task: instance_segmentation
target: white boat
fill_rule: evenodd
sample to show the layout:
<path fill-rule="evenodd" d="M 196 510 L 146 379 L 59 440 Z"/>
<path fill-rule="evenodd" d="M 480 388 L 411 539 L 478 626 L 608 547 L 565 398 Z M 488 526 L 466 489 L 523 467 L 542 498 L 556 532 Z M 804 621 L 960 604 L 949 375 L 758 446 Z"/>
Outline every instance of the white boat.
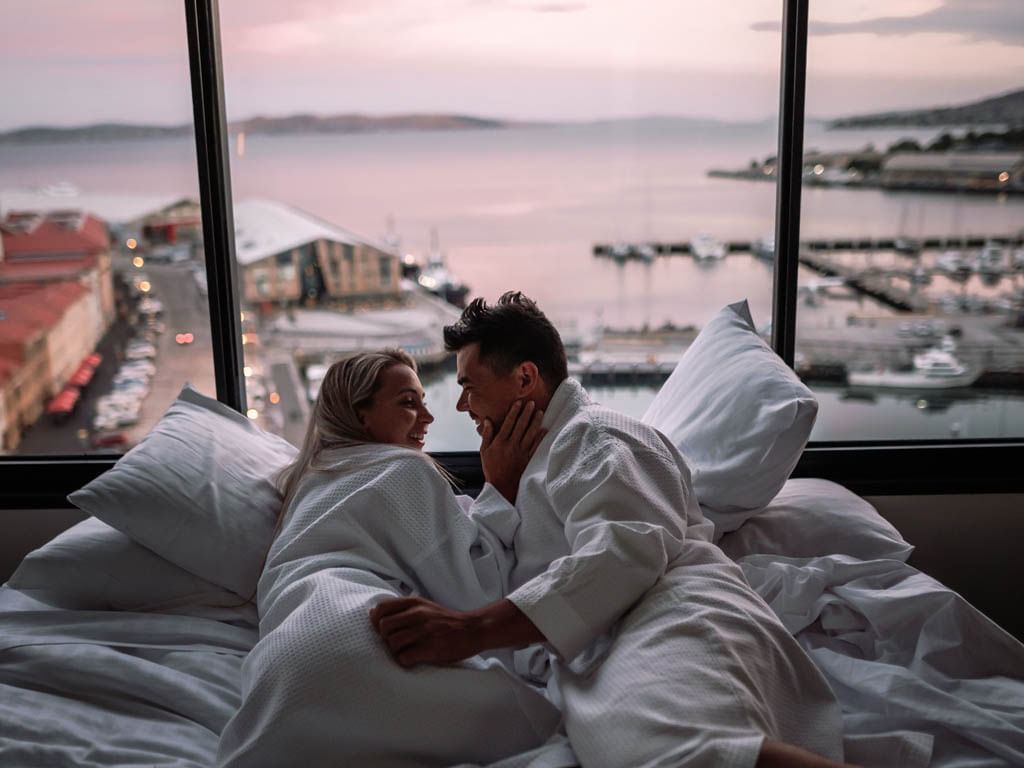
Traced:
<path fill-rule="evenodd" d="M 980 374 L 961 363 L 955 356 L 950 348 L 950 343 L 945 343 L 944 348 L 931 348 L 914 355 L 912 369 L 908 370 L 877 369 L 860 371 L 850 370 L 847 375 L 848 385 L 855 386 L 890 388 L 944 389 L 966 387 L 974 383 Z"/>
<path fill-rule="evenodd" d="M 936 268 L 949 275 L 963 277 L 968 276 L 974 271 L 970 263 L 960 251 L 952 250 L 948 250 L 936 258 Z"/>
<path fill-rule="evenodd" d="M 723 258 L 726 254 L 726 245 L 721 241 L 708 234 L 698 234 L 690 243 L 690 248 L 691 252 L 695 258 L 702 261 L 719 260 Z"/>
<path fill-rule="evenodd" d="M 982 274 L 1002 274 L 1005 269 L 1005 264 L 1004 251 L 1001 246 L 990 241 L 985 244 L 975 257 L 974 262 L 974 267 L 976 271 Z"/>
<path fill-rule="evenodd" d="M 753 241 L 751 248 L 752 253 L 757 257 L 767 261 L 773 261 L 775 258 L 775 240 L 773 235 L 767 235 Z"/>
<path fill-rule="evenodd" d="M 464 307 L 469 290 L 468 286 L 459 280 L 449 272 L 443 256 L 435 252 L 428 259 L 420 271 L 417 280 L 420 286 L 455 306 Z"/>

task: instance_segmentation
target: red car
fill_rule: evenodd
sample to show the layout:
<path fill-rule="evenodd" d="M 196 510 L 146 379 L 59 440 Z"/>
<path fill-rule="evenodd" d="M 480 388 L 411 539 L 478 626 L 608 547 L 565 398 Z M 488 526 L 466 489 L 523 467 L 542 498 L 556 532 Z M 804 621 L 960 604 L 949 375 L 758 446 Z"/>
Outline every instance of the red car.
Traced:
<path fill-rule="evenodd" d="M 92 448 L 113 447 L 120 447 L 127 446 L 129 442 L 127 435 L 123 432 L 112 432 L 95 435 L 91 441 Z"/>

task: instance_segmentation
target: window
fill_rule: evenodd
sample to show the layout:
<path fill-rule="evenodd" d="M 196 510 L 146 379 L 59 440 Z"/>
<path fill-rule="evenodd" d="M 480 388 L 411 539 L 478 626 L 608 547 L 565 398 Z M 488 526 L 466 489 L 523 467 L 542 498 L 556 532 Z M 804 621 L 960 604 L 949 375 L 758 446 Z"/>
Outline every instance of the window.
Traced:
<path fill-rule="evenodd" d="M 253 16 L 241 3 L 222 3 L 221 27 L 236 228 L 247 231 L 256 215 L 304 245 L 330 231 L 342 246 L 351 282 L 339 298 L 324 292 L 316 274 L 303 270 L 303 307 L 276 307 L 260 314 L 262 353 L 292 363 L 297 375 L 280 378 L 273 386 L 316 392 L 303 373 L 367 345 L 366 322 L 391 329 L 372 343 L 402 346 L 417 357 L 436 419 L 428 435 L 428 450 L 469 450 L 480 442 L 471 420 L 453 410 L 458 395 L 452 358 L 442 351 L 441 330 L 468 300 L 520 289 L 534 298 L 558 326 L 570 347 L 573 370 L 601 401 L 639 416 L 699 328 L 727 303 L 746 297 L 765 332 L 771 326 L 772 264 L 752 253 L 751 244 L 773 230 L 775 193 L 772 183 L 721 177 L 776 145 L 780 33 L 752 28 L 763 19 L 761 6 L 749 3 L 725 15 L 716 1 L 658 0 L 643 7 L 610 2 L 548 6 L 521 4 L 372 5 L 359 15 L 359 34 L 352 34 L 352 15 L 334 3 L 287 8 L 269 17 Z M 403 285 L 391 277 L 400 256 L 411 279 Z M 291 440 L 300 434 L 285 418 L 282 427 Z M 248 346 L 246 365 L 262 367 Z M 309 77 L 311 71 L 333 73 L 329 80 Z"/>
<path fill-rule="evenodd" d="M 242 368 L 245 356 L 259 349 L 267 327 L 263 313 L 277 312 L 276 322 L 288 322 L 288 301 L 276 299 L 238 310 L 246 267 L 264 257 L 264 268 L 277 269 L 269 256 L 294 246 L 265 241 L 244 223 L 271 224 L 266 230 L 289 234 L 297 221 L 279 212 L 296 209 L 343 231 L 343 242 L 374 243 L 402 257 L 402 268 L 437 266 L 489 297 L 505 286 L 507 262 L 499 269 L 493 257 L 513 252 L 518 283 L 552 309 L 537 285 L 562 292 L 569 339 L 584 341 L 583 311 L 570 305 L 577 285 L 590 287 L 604 269 L 601 323 L 650 309 L 656 328 L 659 301 L 700 308 L 711 271 L 686 268 L 687 256 L 664 259 L 657 253 L 652 269 L 645 269 L 640 249 L 627 247 L 652 241 L 675 243 L 685 253 L 696 234 L 722 232 L 748 237 L 748 247 L 771 232 L 774 218 L 783 243 L 798 236 L 801 215 L 799 173 L 791 184 L 791 169 L 802 163 L 805 0 L 784 2 L 783 73 L 778 73 L 779 25 L 762 4 L 729 3 L 729 14 L 711 2 L 698 4 L 709 12 L 703 21 L 696 4 L 667 4 L 650 10 L 656 21 L 632 19 L 618 26 L 613 10 L 598 10 L 598 18 L 578 15 L 592 4 L 559 8 L 483 8 L 479 13 L 493 15 L 443 19 L 432 9 L 402 20 L 417 30 L 417 46 L 385 46 L 392 59 L 376 65 L 357 56 L 393 37 L 395 26 L 381 22 L 382 9 L 372 11 L 359 35 L 345 34 L 346 42 L 365 40 L 342 68 L 345 79 L 333 92 L 347 99 L 332 104 L 334 112 L 345 112 L 354 93 L 369 103 L 391 90 L 374 85 L 374 76 L 415 72 L 418 62 L 426 62 L 415 83 L 441 83 L 445 74 L 456 75 L 460 88 L 444 89 L 440 104 L 427 98 L 416 101 L 414 89 L 403 89 L 420 112 L 471 114 L 479 110 L 501 121 L 513 117 L 506 109 L 514 92 L 529 93 L 550 115 L 580 103 L 575 96 L 600 80 L 600 104 L 620 118 L 639 108 L 662 115 L 664 106 L 707 117 L 697 109 L 711 95 L 729 111 L 727 124 L 711 121 L 678 138 L 679 153 L 651 164 L 651 153 L 662 146 L 643 130 L 669 121 L 636 121 L 617 132 L 632 141 L 588 171 L 575 152 L 576 142 L 540 125 L 551 144 L 537 153 L 537 144 L 520 143 L 500 169 L 519 164 L 511 183 L 490 183 L 486 132 L 415 132 L 412 145 L 430 138 L 436 142 L 434 160 L 402 142 L 401 133 L 306 135 L 306 141 L 246 131 L 242 116 L 262 114 L 266 102 L 279 107 L 277 115 L 301 111 L 302 100 L 316 95 L 310 85 L 322 71 L 329 39 L 350 20 L 327 13 L 319 19 L 330 23 L 308 23 L 313 7 L 301 11 L 297 22 L 292 7 L 248 20 L 244 4 L 223 4 L 223 47 L 206 0 L 187 0 L 191 76 L 204 240 L 191 248 L 192 258 L 202 260 L 207 251 L 207 271 L 193 270 L 198 297 L 209 295 L 212 357 L 217 396 L 244 410 L 243 371 L 250 399 L 259 398 L 261 389 L 249 380 L 258 371 L 267 403 L 281 402 L 282 409 L 265 409 L 270 425 L 294 441 L 300 436 L 306 398 L 276 388 L 293 364 Z M 833 478 L 862 493 L 1020 492 L 1022 444 L 1014 439 L 820 443 L 805 452 L 796 473 Z M 9 16 L 27 19 L 19 45 L 6 46 L 0 76 L 19 78 L 8 85 L 7 96 L 41 91 L 22 87 L 28 68 L 26 50 L 45 51 L 58 23 L 97 34 L 77 34 L 75 46 L 89 46 L 122 19 L 125 25 L 137 24 L 100 52 L 136 44 L 151 52 L 168 30 L 181 29 L 171 9 L 127 9 L 120 4 L 101 25 L 94 4 L 67 3 L 59 14 L 51 6 L 45 18 L 28 1 L 8 9 Z M 9 508 L 51 507 L 65 504 L 65 495 L 104 470 L 114 459 L 102 456 L 8 458 L 0 462 L 1 504 Z M 756 319 L 772 321 L 776 347 L 792 359 L 799 272 L 789 273 L 790 255 L 779 251 L 773 299 L 767 257 L 763 276 L 735 286 L 735 294 L 751 297 Z M 89 79 L 74 92 L 86 94 L 93 83 L 103 83 L 104 93 L 131 93 L 137 111 L 140 99 L 155 99 L 141 111 L 157 116 L 187 87 L 154 63 L 146 70 L 134 67 L 146 85 L 110 90 L 111 77 Z M 474 48 L 492 47 L 480 33 L 494 25 L 494 14 L 523 14 L 556 33 L 542 36 L 519 25 L 501 46 L 504 58 L 486 71 L 475 65 Z M 568 40 L 556 26 L 586 26 L 592 39 L 578 45 L 561 45 L 540 89 L 535 93 L 517 78 L 527 73 L 515 63 L 529 57 L 551 65 L 549 40 Z M 146 157 L 160 173 L 145 176 L 163 190 L 183 173 L 193 185 L 191 144 Z M 331 161 L 323 165 L 329 183 L 277 185 L 292 168 L 280 160 L 282 148 Z M 0 191 L 38 184 L 34 172 L 26 174 L 27 153 L 0 141 Z M 536 277 L 571 242 L 609 246 L 603 261 L 579 250 L 559 268 L 573 267 L 571 286 Z M 147 141 L 95 156 L 83 165 L 96 175 L 98 166 L 110 173 L 110 182 L 125 180 L 111 170 L 124 154 L 139 157 L 156 145 Z M 479 459 L 471 451 L 443 455 L 445 463 L 473 482 Z M 578 231 L 589 221 L 587 196 L 602 193 L 603 229 L 581 238 Z M 226 125 L 223 84 L 206 73 L 218 72 L 223 53 L 232 128 L 227 135 L 230 159 L 218 138 Z M 3 435 L 21 434 L 22 415 L 10 413 L 10 397 L 0 402 Z M 443 367 L 430 393 L 435 412 L 450 412 Z M 581 196 L 556 200 L 550 186 L 564 178 L 576 182 Z M 892 8 L 924 29 L 937 20 L 919 8 Z M 476 441 L 452 431 L 452 439 L 430 447 L 462 451 Z M 680 60 L 663 57 L 653 41 L 671 36 Z M 67 156 L 55 150 L 34 164 L 43 170 L 54 170 Z M 776 162 L 773 112 L 780 101 L 782 130 Z M 1021 173 L 1014 165 L 999 171 L 998 183 L 1016 183 Z M 307 78 L 279 66 L 272 56 L 308 67 Z M 351 280 L 357 281 L 354 246 L 343 249 Z M 774 183 L 756 182 L 757 173 L 778 178 L 779 208 L 774 210 Z M 227 194 L 228 159 L 236 199 L 234 220 Z M 639 383 L 632 390 L 635 410 L 641 410 L 647 395 Z M 692 208 L 668 190 L 685 191 L 701 200 Z M 477 147 L 475 174 L 466 169 L 466 149 Z M 584 54 L 595 47 L 604 55 L 597 65 L 587 65 Z M 834 31 L 825 15 L 811 29 L 816 34 Z M 993 81 L 1014 69 L 1009 64 L 988 69 Z M 449 206 L 451 194 L 465 181 L 461 206 Z M 153 244 L 167 245 L 166 228 L 151 231 Z M 238 86 L 246 80 L 266 85 L 263 95 Z M 595 120 L 593 131 L 615 133 L 610 124 L 617 121 Z M 531 155 L 559 159 L 565 166 L 531 162 Z M 27 388 L 21 378 L 9 390 L 19 400 Z M 689 227 L 683 236 L 667 225 L 682 219 Z M 868 90 L 888 89 L 892 84 L 875 77 Z M 678 28 L 687 28 L 689 45 L 678 45 Z M 173 266 L 180 251 L 158 251 Z M 113 235 L 138 242 L 136 232 L 120 231 Z M 0 305 L 0 321 L 11 317 L 10 307 Z M 1015 24 L 992 24 L 990 30 L 1015 29 Z M 46 176 L 60 195 L 69 189 Z M 389 141 L 388 152 L 366 151 Z M 310 34 L 278 35 L 301 27 Z M 906 230 L 919 214 L 908 210 Z M 631 411 L 627 398 L 612 405 Z M 295 46 L 310 48 L 304 62 Z M 453 26 L 466 34 L 445 38 Z M 727 148 L 720 143 L 731 137 L 740 143 Z M 10 109 L 4 115 L 26 115 L 26 110 Z M 632 302 L 638 291 L 651 302 Z M 260 207 L 260 199 L 286 204 Z M 1011 58 L 1016 52 L 1007 46 L 1000 55 Z M 782 313 L 769 317 L 772 301 Z M 755 247 L 766 255 L 767 239 Z M 637 32 L 644 23 L 650 28 L 646 36 Z M 807 104 L 817 103 L 813 86 Z M 68 105 L 68 99 L 51 100 L 51 104 Z M 704 317 L 718 307 L 710 301 Z"/>
<path fill-rule="evenodd" d="M 985 12 L 874 1 L 852 5 L 812 2 L 808 51 L 796 353 L 796 367 L 815 389 L 821 406 L 813 437 L 818 440 L 977 439 L 1024 437 L 1024 356 L 1018 351 L 1024 338 L 1024 186 L 1017 175 L 1024 164 L 1023 112 L 1004 109 L 1021 83 L 1010 73 L 1024 66 L 1024 47 L 1001 32 L 1024 24 L 1024 8 L 1012 3 L 997 4 Z"/>
<path fill-rule="evenodd" d="M 186 381 L 208 392 L 215 392 L 209 313 L 202 293 L 205 277 L 185 19 L 180 5 L 161 3 L 124 6 L 112 3 L 39 3 L 17 0 L 3 9 L 9 33 L 0 56 L 0 80 L 5 96 L 0 125 L 0 427 L 0 453 L 13 456 L 107 453 L 127 449 L 152 427 Z"/>

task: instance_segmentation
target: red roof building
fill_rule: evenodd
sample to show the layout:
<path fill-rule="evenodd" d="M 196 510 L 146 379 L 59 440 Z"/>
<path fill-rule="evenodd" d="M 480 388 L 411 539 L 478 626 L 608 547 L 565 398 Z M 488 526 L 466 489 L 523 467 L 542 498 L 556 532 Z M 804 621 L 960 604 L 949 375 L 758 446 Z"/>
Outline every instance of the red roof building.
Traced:
<path fill-rule="evenodd" d="M 3 242 L 2 259 L 4 263 L 32 260 L 74 259 L 106 253 L 110 248 L 110 240 L 105 224 L 97 218 L 79 211 L 55 211 L 46 214 L 14 211 L 8 213 L 0 224 Z"/>

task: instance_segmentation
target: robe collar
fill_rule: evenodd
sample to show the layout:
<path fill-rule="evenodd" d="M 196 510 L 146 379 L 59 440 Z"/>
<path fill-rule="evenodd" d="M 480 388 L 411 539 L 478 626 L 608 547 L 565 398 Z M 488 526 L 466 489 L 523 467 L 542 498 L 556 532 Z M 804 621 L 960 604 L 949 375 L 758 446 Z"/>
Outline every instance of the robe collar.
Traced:
<path fill-rule="evenodd" d="M 579 382 L 569 377 L 562 381 L 553 394 L 549 403 L 541 425 L 551 433 L 583 408 L 594 403 Z"/>

